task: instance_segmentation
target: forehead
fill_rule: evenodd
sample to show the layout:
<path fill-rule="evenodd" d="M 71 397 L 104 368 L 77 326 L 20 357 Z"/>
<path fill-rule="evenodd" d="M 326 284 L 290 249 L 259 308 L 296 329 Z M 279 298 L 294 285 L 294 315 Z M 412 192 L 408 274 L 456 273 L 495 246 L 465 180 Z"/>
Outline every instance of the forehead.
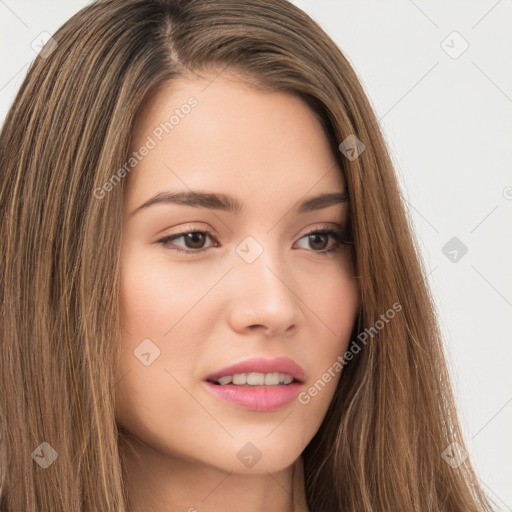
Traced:
<path fill-rule="evenodd" d="M 200 79 L 181 78 L 167 84 L 149 97 L 142 107 L 136 120 L 131 152 L 136 152 L 146 145 L 151 147 L 129 175 L 128 197 L 142 199 L 146 196 L 172 188 L 208 189 L 223 192 L 259 197 L 277 192 L 299 197 L 311 191 L 344 190 L 345 181 L 338 161 L 318 118 L 311 109 L 298 95 L 286 92 L 272 92 L 256 90 L 235 75 L 224 74 L 204 77 Z"/>

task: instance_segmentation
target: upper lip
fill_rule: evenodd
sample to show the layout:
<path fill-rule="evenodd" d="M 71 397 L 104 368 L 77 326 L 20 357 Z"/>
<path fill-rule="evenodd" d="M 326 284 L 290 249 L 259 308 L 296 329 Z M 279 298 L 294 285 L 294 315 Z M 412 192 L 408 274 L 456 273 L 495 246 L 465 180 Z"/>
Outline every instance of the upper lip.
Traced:
<path fill-rule="evenodd" d="M 291 359 L 287 357 L 280 357 L 275 359 L 255 358 L 251 359 L 226 367 L 207 376 L 205 380 L 212 381 L 216 381 L 224 376 L 230 376 L 235 374 L 250 373 L 261 373 L 265 374 L 274 373 L 281 373 L 290 375 L 297 381 L 304 382 L 304 371 L 301 366 Z"/>

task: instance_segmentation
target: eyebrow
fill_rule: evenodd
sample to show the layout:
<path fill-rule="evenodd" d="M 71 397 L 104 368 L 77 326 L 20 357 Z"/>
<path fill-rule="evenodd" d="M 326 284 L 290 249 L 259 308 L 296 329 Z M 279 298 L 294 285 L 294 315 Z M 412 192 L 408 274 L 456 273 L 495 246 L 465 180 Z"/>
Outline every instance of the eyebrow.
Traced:
<path fill-rule="evenodd" d="M 242 209 L 243 205 L 238 199 L 228 195 L 217 193 L 198 191 L 169 191 L 160 193 L 149 199 L 130 213 L 130 216 L 155 204 L 174 204 L 190 206 L 198 208 L 205 208 L 226 211 L 235 214 L 239 213 Z M 322 209 L 336 204 L 348 202 L 349 198 L 348 191 L 340 192 L 325 193 L 308 198 L 300 203 L 296 208 L 298 213 L 305 213 Z"/>

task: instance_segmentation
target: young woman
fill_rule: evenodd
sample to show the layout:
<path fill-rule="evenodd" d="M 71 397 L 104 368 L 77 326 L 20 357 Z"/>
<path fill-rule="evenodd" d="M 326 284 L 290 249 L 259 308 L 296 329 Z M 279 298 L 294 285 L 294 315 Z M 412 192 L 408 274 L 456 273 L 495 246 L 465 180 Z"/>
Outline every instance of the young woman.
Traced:
<path fill-rule="evenodd" d="M 1 291 L 1 511 L 226 511 L 423 511 L 491 511 L 464 450 L 435 315 L 392 165 L 377 122 L 354 71 L 329 37 L 304 13 L 285 0 L 100 0 L 85 7 L 54 34 L 30 69 L 1 131 L 0 217 Z"/>

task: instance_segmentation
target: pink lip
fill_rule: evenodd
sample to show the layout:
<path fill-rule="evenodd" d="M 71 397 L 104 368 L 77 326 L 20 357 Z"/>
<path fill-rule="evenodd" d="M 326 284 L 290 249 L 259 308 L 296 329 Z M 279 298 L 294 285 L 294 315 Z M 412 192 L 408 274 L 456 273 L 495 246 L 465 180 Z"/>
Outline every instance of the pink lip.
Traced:
<path fill-rule="evenodd" d="M 208 390 L 221 399 L 231 403 L 236 406 L 252 411 L 259 412 L 270 412 L 275 411 L 289 404 L 296 399 L 304 385 L 298 382 L 293 382 L 287 385 L 271 386 L 248 386 L 220 385 L 206 381 L 205 384 Z"/>
<path fill-rule="evenodd" d="M 224 376 L 245 373 L 282 373 L 290 375 L 297 381 L 304 382 L 304 370 L 294 361 L 287 357 L 281 357 L 274 359 L 256 358 L 248 360 L 242 362 L 222 369 L 207 376 L 205 380 L 210 381 L 215 381 Z"/>
<path fill-rule="evenodd" d="M 273 359 L 258 358 L 249 360 L 227 367 L 208 376 L 205 380 L 206 388 L 218 397 L 239 407 L 256 412 L 271 412 L 279 409 L 289 404 L 296 399 L 304 383 L 304 370 L 292 360 L 286 357 Z M 216 380 L 223 376 L 244 373 L 253 373 L 283 373 L 293 376 L 295 381 L 287 385 L 269 386 L 246 386 L 224 385 L 215 384 Z"/>

